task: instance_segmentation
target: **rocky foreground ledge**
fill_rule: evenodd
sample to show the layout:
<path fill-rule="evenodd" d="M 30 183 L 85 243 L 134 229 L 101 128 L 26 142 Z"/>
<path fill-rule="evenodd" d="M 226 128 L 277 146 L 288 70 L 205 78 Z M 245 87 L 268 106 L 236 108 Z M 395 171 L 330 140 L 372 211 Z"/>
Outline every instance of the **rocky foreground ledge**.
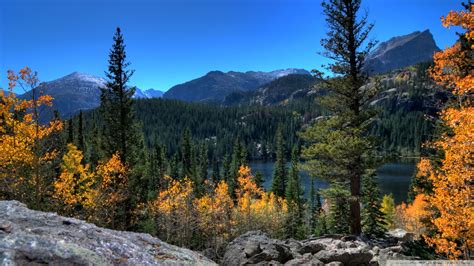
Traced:
<path fill-rule="evenodd" d="M 386 265 L 387 260 L 410 260 L 416 258 L 403 255 L 403 245 L 404 241 L 409 240 L 409 235 L 403 233 L 394 236 L 379 240 L 370 240 L 352 236 L 334 235 L 307 239 L 300 241 L 290 239 L 288 240 L 279 240 L 270 238 L 264 233 L 260 231 L 251 231 L 235 239 L 227 246 L 222 265 L 245 265 L 249 264 L 266 265 L 355 265 Z"/>
<path fill-rule="evenodd" d="M 101 228 L 77 219 L 63 217 L 53 213 L 48 213 L 30 210 L 22 203 L 15 201 L 0 201 L 0 265 L 50 264 L 57 265 L 110 265 L 114 264 L 125 265 L 154 265 L 158 264 L 165 265 L 216 265 L 213 261 L 196 252 L 168 244 L 147 234 L 117 231 Z"/>

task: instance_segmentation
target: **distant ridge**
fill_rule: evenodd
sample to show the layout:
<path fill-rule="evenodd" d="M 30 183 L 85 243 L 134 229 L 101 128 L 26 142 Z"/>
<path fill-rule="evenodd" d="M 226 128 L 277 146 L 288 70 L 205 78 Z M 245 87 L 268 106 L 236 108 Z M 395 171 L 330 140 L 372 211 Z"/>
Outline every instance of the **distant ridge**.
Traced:
<path fill-rule="evenodd" d="M 191 102 L 220 102 L 224 100 L 227 95 L 236 92 L 241 92 L 252 91 L 263 85 L 272 81 L 278 78 L 292 74 L 296 74 L 311 75 L 307 70 L 301 69 L 290 68 L 288 69 L 277 70 L 269 72 L 255 71 L 242 72 L 230 71 L 226 73 L 219 71 L 212 71 L 201 77 L 182 84 L 177 85 L 168 90 L 163 96 L 163 98 L 170 99 L 176 99 Z"/>

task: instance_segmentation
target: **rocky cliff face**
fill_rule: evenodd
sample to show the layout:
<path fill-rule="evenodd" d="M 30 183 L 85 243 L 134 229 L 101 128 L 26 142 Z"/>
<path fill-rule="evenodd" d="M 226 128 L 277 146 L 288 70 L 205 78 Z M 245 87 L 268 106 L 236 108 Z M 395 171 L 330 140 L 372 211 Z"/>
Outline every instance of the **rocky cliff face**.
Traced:
<path fill-rule="evenodd" d="M 54 213 L 48 213 L 30 210 L 23 204 L 16 201 L 0 201 L 0 265 L 48 264 L 59 265 L 154 265 L 158 264 L 173 265 L 214 265 L 216 264 L 200 254 L 187 249 L 177 247 L 164 242 L 147 234 L 116 231 L 98 227 L 80 220 L 60 216 Z"/>

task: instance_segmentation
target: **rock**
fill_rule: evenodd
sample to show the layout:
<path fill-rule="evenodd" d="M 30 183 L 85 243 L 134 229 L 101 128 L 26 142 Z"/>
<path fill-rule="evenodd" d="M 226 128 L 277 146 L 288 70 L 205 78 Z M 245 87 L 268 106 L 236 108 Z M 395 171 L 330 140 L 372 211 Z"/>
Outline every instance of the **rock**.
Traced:
<path fill-rule="evenodd" d="M 394 229 L 389 231 L 388 230 L 387 235 L 388 235 L 395 238 L 400 241 L 405 242 L 410 242 L 414 240 L 414 234 L 412 233 L 410 233 L 402 229 Z"/>
<path fill-rule="evenodd" d="M 341 262 L 345 265 L 363 265 L 369 263 L 373 257 L 372 253 L 370 253 L 368 249 L 350 248 L 348 249 L 341 249 L 323 250 L 315 254 L 315 257 L 325 263 L 334 262 Z"/>
<path fill-rule="evenodd" d="M 297 258 L 293 259 L 289 261 L 284 264 L 286 266 L 294 265 L 294 266 L 298 265 L 302 265 L 321 266 L 325 264 L 319 260 L 315 258 L 310 254 L 308 254 L 310 253 L 306 254 Z"/>
<path fill-rule="evenodd" d="M 331 262 L 324 265 L 328 266 L 341 266 L 345 265 L 341 262 Z"/>
<path fill-rule="evenodd" d="M 247 243 L 247 244 L 244 249 L 244 250 L 246 257 L 251 257 L 261 252 L 262 251 L 260 247 L 259 243 Z"/>
<path fill-rule="evenodd" d="M 168 264 L 215 265 L 215 263 L 198 253 L 193 251 L 168 244 L 148 234 L 118 231 L 98 227 L 80 220 L 60 216 L 54 213 L 49 213 L 31 210 L 21 203 L 16 201 L 0 201 L 0 260 L 3 265 L 48 264 L 59 265 L 106 265 L 119 264 L 123 265 Z"/>
<path fill-rule="evenodd" d="M 275 263 L 283 264 L 294 258 L 289 246 L 284 243 L 283 241 L 269 238 L 266 234 L 260 231 L 251 231 L 235 239 L 227 245 L 221 265 L 241 265 L 248 264 L 271 265 L 275 265 Z"/>
<path fill-rule="evenodd" d="M 313 241 L 303 242 L 302 246 L 298 249 L 298 253 L 302 254 L 309 253 L 314 254 L 324 249 L 325 247 L 326 246 L 316 240 L 311 240 Z"/>

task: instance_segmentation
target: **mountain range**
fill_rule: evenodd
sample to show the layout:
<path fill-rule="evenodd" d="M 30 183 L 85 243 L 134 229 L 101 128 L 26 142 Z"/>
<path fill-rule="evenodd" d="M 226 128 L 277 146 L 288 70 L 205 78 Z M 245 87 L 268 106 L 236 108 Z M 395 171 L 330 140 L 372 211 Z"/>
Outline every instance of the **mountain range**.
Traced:
<path fill-rule="evenodd" d="M 211 71 L 204 76 L 182 84 L 177 85 L 169 89 L 162 97 L 166 99 L 176 99 L 191 102 L 221 102 L 228 95 L 235 92 L 242 92 L 253 91 L 262 85 L 270 82 L 276 79 L 292 74 L 296 74 L 311 75 L 308 71 L 303 69 L 299 69 L 289 68 L 290 69 L 277 70 L 269 72 L 254 71 L 242 72 L 229 71 L 225 73 L 220 71 Z"/>
<path fill-rule="evenodd" d="M 76 113 L 80 110 L 84 110 L 96 108 L 100 105 L 100 88 L 105 87 L 106 83 L 105 79 L 87 74 L 76 72 L 73 73 L 52 81 L 41 83 L 37 88 L 41 93 L 53 96 L 53 105 L 55 110 L 58 110 L 61 117 L 66 118 Z M 143 91 L 137 88 L 133 98 L 158 98 L 162 96 L 163 92 L 154 89 L 150 89 Z M 18 96 L 19 98 L 26 99 L 30 99 L 32 91 L 30 91 Z"/>
<path fill-rule="evenodd" d="M 203 76 L 187 82 L 174 86 L 164 93 L 154 89 L 141 90 L 137 88 L 134 98 L 155 98 L 162 97 L 166 99 L 175 99 L 190 102 L 196 102 L 213 103 L 227 105 L 256 104 L 267 105 L 276 104 L 294 97 L 304 97 L 310 90 L 315 81 L 308 70 L 293 68 L 267 72 L 257 71 L 238 72 L 234 71 L 225 72 L 219 71 L 212 71 Z M 431 61 L 434 53 L 439 50 L 429 30 L 418 31 L 407 35 L 395 37 L 379 44 L 377 48 L 368 57 L 365 70 L 372 74 L 379 74 L 402 68 L 422 62 Z M 53 108 L 59 111 L 61 117 L 67 118 L 81 110 L 96 108 L 100 103 L 100 87 L 105 87 L 106 81 L 102 78 L 78 72 L 74 72 L 66 76 L 52 81 L 41 83 L 38 88 L 44 93 L 53 96 Z M 27 99 L 32 92 L 28 92 L 18 97 Z"/>

